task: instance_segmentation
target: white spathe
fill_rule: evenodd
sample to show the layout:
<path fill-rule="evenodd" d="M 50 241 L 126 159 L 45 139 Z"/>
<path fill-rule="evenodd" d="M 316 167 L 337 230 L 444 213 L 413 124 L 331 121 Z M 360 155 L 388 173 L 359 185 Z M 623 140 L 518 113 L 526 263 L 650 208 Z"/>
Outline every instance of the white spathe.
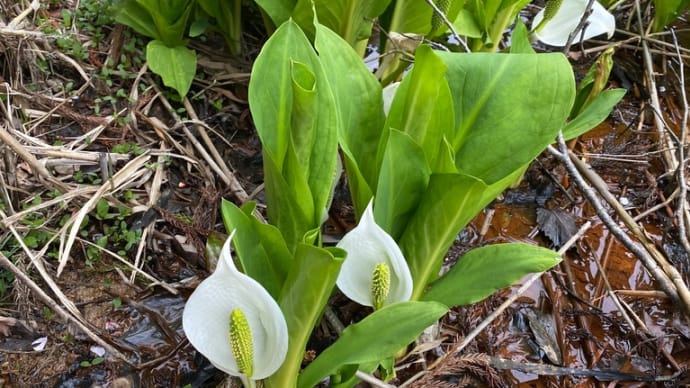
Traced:
<path fill-rule="evenodd" d="M 257 281 L 238 271 L 232 259 L 229 245 L 234 233 L 225 241 L 216 269 L 213 274 L 200 283 L 187 302 L 183 314 L 183 328 L 191 344 L 217 368 L 231 375 L 241 377 L 244 382 L 247 377 L 241 373 L 231 349 L 229 337 L 229 322 L 231 311 L 239 308 L 247 318 L 252 334 L 254 359 L 252 380 L 260 380 L 270 376 L 281 366 L 287 353 L 288 337 L 286 321 L 278 305 L 266 290 Z"/>
<path fill-rule="evenodd" d="M 383 103 L 384 112 L 387 117 L 388 115 L 394 98 L 398 88 L 400 86 L 400 82 L 394 82 L 384 87 L 382 91 Z"/>
<path fill-rule="evenodd" d="M 550 46 L 563 47 L 567 42 L 568 37 L 575 29 L 579 23 L 586 8 L 588 0 L 564 0 L 554 17 L 543 26 L 540 30 L 534 32 L 537 38 L 542 42 Z M 599 2 L 595 1 L 592 8 L 592 12 L 588 19 L 588 24 L 585 29 L 584 36 L 581 36 L 581 31 L 575 38 L 575 42 L 579 42 L 582 40 L 587 40 L 599 35 L 606 34 L 609 39 L 615 31 L 615 17 L 605 9 Z M 544 9 L 535 16 L 532 26 L 538 26 L 543 18 Z"/>
<path fill-rule="evenodd" d="M 413 287 L 412 278 L 408 265 L 400 249 L 392 237 L 376 224 L 373 214 L 373 198 L 364 212 L 358 225 L 344 236 L 336 246 L 347 251 L 347 256 L 341 268 L 337 281 L 337 286 L 348 298 L 362 305 L 373 306 L 372 285 L 373 272 L 378 264 L 385 263 L 390 271 L 390 289 L 384 302 L 384 306 L 392 303 L 409 300 L 411 296 Z"/>

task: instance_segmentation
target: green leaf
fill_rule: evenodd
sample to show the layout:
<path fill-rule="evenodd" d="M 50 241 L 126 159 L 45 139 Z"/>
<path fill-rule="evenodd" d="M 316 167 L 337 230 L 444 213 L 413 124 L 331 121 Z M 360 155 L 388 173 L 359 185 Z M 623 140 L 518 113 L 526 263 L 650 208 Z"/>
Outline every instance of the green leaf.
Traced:
<path fill-rule="evenodd" d="M 256 0 L 256 3 L 260 6 L 263 11 L 265 11 L 273 22 L 275 26 L 280 26 L 290 18 L 297 3 L 297 0 Z"/>
<path fill-rule="evenodd" d="M 422 45 L 417 50 L 414 67 L 403 80 L 397 90 L 389 112 L 385 127 L 398 129 L 408 134 L 417 143 L 422 147 L 429 166 L 435 165 L 440 145 L 444 136 L 448 136 L 452 133 L 454 126 L 453 102 L 445 75 L 446 71 L 446 65 L 428 45 Z M 385 145 L 382 140 L 381 146 Z"/>
<path fill-rule="evenodd" d="M 289 336 L 287 357 L 279 370 L 265 381 L 267 387 L 294 387 L 296 383 L 308 339 L 314 327 L 320 318 L 331 294 L 346 252 L 336 248 L 324 249 L 300 243 L 296 249 L 294 262 L 290 269 L 279 303 L 287 322 Z"/>
<path fill-rule="evenodd" d="M 240 43 L 242 30 L 241 27 L 241 0 L 229 0 L 225 1 L 209 0 L 197 0 L 197 2 L 206 13 L 215 19 L 217 29 L 224 37 L 227 45 L 233 55 L 239 54 L 241 49 Z"/>
<path fill-rule="evenodd" d="M 456 18 L 453 22 L 454 28 L 459 35 L 466 36 L 472 38 L 479 38 L 482 36 L 482 32 L 476 22 L 469 10 L 463 8 L 458 14 Z"/>
<path fill-rule="evenodd" d="M 566 140 L 572 139 L 581 135 L 587 132 L 598 125 L 606 119 L 615 105 L 622 99 L 626 92 L 626 89 L 611 89 L 605 91 L 600 94 L 583 110 L 572 120 L 567 123 L 563 130 L 563 135 Z"/>
<path fill-rule="evenodd" d="M 115 16 L 115 20 L 119 23 L 123 24 L 133 29 L 138 33 L 153 39 L 162 39 L 157 30 L 152 17 L 147 10 L 143 7 L 135 0 L 124 0 Z"/>
<path fill-rule="evenodd" d="M 376 222 L 382 228 L 395 240 L 399 238 L 410 218 L 414 213 L 424 196 L 431 172 L 422 149 L 409 135 L 391 128 L 381 167 L 378 187 L 374 198 L 375 202 L 374 211 Z"/>
<path fill-rule="evenodd" d="M 108 215 L 109 207 L 108 201 L 102 198 L 97 202 L 96 207 L 96 217 L 101 220 L 105 219 Z"/>
<path fill-rule="evenodd" d="M 391 32 L 414 34 L 425 34 L 429 32 L 431 28 L 432 9 L 425 0 L 396 0 L 393 4 L 392 16 L 387 30 Z M 452 20 L 454 16 L 449 19 Z"/>
<path fill-rule="evenodd" d="M 510 53 L 536 54 L 536 52 L 532 47 L 529 38 L 529 32 L 526 26 L 519 17 L 517 21 L 511 36 L 511 40 Z"/>
<path fill-rule="evenodd" d="M 423 300 L 436 301 L 450 306 L 467 305 L 481 301 L 499 289 L 510 286 L 529 273 L 536 273 L 545 271 L 559 263 L 561 259 L 557 252 L 537 246 L 521 243 L 509 243 L 490 245 L 472 250 L 467 253 L 442 277 L 432 284 L 430 288 L 423 296 Z"/>
<path fill-rule="evenodd" d="M 377 180 L 376 154 L 385 118 L 380 83 L 364 64 L 362 60 L 346 42 L 332 31 L 318 24 L 316 30 L 315 46 L 319 52 L 324 71 L 334 95 L 339 123 L 339 141 L 345 155 L 345 165 L 349 178 L 355 206 L 358 215 L 362 213 L 371 198 L 371 190 L 368 186 Z"/>
<path fill-rule="evenodd" d="M 614 48 L 609 48 L 601 54 L 591 66 L 587 73 L 579 83 L 576 92 L 575 101 L 571 110 L 570 118 L 575 117 L 606 89 L 608 82 L 610 73 L 613 67 L 613 60 Z"/>
<path fill-rule="evenodd" d="M 189 16 L 196 0 L 171 0 L 163 1 L 136 0 L 138 4 L 147 10 L 157 31 L 156 39 L 161 41 L 170 47 L 180 46 L 184 45 L 184 37 L 188 22 Z"/>
<path fill-rule="evenodd" d="M 681 11 L 685 10 L 690 2 L 690 0 L 654 0 L 654 18 L 652 26 L 652 31 L 657 32 L 662 31 L 666 26 L 670 24 L 680 15 Z"/>
<path fill-rule="evenodd" d="M 189 90 L 196 72 L 196 52 L 183 46 L 168 47 L 161 41 L 157 40 L 153 40 L 148 43 L 146 50 L 146 57 L 150 69 L 161 77 L 165 85 L 176 90 L 181 98 L 185 96 Z"/>
<path fill-rule="evenodd" d="M 250 107 L 263 145 L 266 189 L 269 220 L 282 231 L 289 246 L 294 246 L 297 240 L 291 241 L 293 237 L 302 238 L 305 232 L 319 227 L 329 204 L 337 168 L 337 158 L 338 124 L 334 98 L 319 58 L 304 34 L 294 22 L 288 21 L 280 27 L 264 46 L 254 65 L 249 87 Z M 300 219 L 290 220 L 279 214 L 304 213 Z M 280 198 L 292 195 L 292 203 Z M 288 206 L 298 206 L 299 210 L 287 210 Z M 275 221 L 281 216 L 282 222 Z M 272 166 L 267 165 L 269 159 Z"/>
<path fill-rule="evenodd" d="M 384 359 L 392 355 L 414 340 L 424 329 L 434 323 L 448 311 L 447 307 L 441 304 L 433 302 L 402 302 L 387 306 L 373 313 L 361 321 L 346 328 L 338 340 L 317 357 L 300 375 L 298 387 L 303 388 L 315 387 L 322 378 L 334 373 L 343 366 L 347 365 L 367 363 Z"/>
<path fill-rule="evenodd" d="M 466 54 L 440 52 L 436 53 L 449 66 L 446 75 L 454 101 L 456 132 L 450 140 L 456 153 L 456 164 L 460 172 L 477 177 L 490 184 L 501 179 L 533 159 L 553 140 L 568 116 L 575 94 L 574 77 L 569 63 L 563 54 L 498 54 L 480 53 Z"/>
<path fill-rule="evenodd" d="M 233 242 L 236 254 L 240 261 L 243 272 L 257 281 L 277 300 L 285 281 L 292 260 L 292 256 L 279 230 L 272 225 L 264 224 L 251 214 L 256 206 L 252 201 L 240 208 L 228 201 L 223 199 L 221 205 L 221 211 L 227 232 L 235 231 Z"/>
<path fill-rule="evenodd" d="M 410 220 L 399 242 L 400 247 L 408 262 L 413 279 L 414 288 L 411 299 L 418 300 L 427 284 L 437 276 L 444 257 L 460 230 L 493 198 L 485 198 L 485 194 L 490 188 L 480 180 L 463 174 L 432 174 L 423 200 Z"/>
<path fill-rule="evenodd" d="M 319 23 L 331 30 L 342 38 L 352 47 L 357 49 L 357 54 L 361 58 L 372 30 L 374 20 L 386 9 L 391 0 L 380 0 L 376 1 L 366 0 L 299 0 L 293 12 L 292 16 L 301 27 L 311 35 L 314 31 L 313 11 L 315 7 Z"/>

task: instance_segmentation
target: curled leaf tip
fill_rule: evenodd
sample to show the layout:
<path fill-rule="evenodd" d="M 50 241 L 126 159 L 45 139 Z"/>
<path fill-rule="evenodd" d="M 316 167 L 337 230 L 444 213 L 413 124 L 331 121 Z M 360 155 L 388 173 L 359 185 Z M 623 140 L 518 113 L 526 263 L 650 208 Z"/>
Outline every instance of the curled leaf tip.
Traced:
<path fill-rule="evenodd" d="M 253 373 L 253 346 L 252 333 L 247 318 L 240 308 L 235 308 L 230 315 L 230 322 L 229 333 L 231 349 L 237 361 L 239 371 L 251 379 Z"/>
<path fill-rule="evenodd" d="M 376 265 L 372 275 L 372 291 L 373 307 L 377 310 L 382 308 L 390 290 L 390 267 L 384 262 L 383 262 Z"/>

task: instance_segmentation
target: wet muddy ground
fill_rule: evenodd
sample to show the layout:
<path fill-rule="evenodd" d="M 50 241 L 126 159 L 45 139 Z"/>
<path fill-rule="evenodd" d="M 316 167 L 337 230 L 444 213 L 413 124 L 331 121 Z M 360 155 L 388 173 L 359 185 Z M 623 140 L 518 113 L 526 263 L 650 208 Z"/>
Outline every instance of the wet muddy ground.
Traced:
<path fill-rule="evenodd" d="M 557 248 L 564 242 L 557 232 L 592 224 L 566 253 L 562 264 L 542 276 L 450 361 L 439 364 L 436 360 L 455 346 L 522 285 L 503 290 L 477 305 L 453 309 L 442 321 L 433 344 L 400 362 L 395 385 L 430 386 L 441 383 L 531 387 L 572 386 L 679 386 L 689 382 L 684 372 L 690 364 L 690 325 L 685 314 L 661 290 L 638 259 L 614 238 L 570 178 L 562 164 L 546 151 L 530 168 L 521 182 L 488 207 L 458 237 L 448 256 L 449 266 L 470 248 L 498 242 L 521 241 Z M 106 254 L 90 263 L 86 243 L 80 245 L 84 261 L 74 260 L 55 282 L 98 335 L 130 360 L 126 364 L 92 341 L 79 328 L 61 318 L 19 280 L 12 281 L 0 314 L 0 386 L 116 387 L 211 386 L 221 383 L 224 377 L 188 344 L 181 329 L 181 315 L 185 299 L 209 272 L 203 249 L 207 240 L 222 230 L 217 209 L 221 197 L 238 200 L 219 179 L 185 158 L 173 158 L 166 162 L 153 211 L 147 211 L 153 176 L 130 188 L 134 197 L 122 201 L 135 210 L 118 218 L 141 236 L 146 243 L 141 269 L 159 282 L 139 274 L 132 283 L 129 268 Z M 678 184 L 665 170 L 644 81 L 639 50 L 619 49 L 611 85 L 629 87 L 630 91 L 606 122 L 571 144 L 573 152 L 604 179 L 609 190 L 642 225 L 648 237 L 687 280 L 688 255 L 679 242 L 673 204 L 654 208 L 669 197 Z M 235 77 L 220 85 L 199 81 L 206 89 L 191 102 L 200 119 L 227 141 L 217 141 L 218 149 L 232 167 L 245 192 L 261 202 L 261 152 L 245 100 L 249 63 L 236 63 Z M 3 76 L 20 94 L 1 89 L 28 118 L 31 109 L 46 112 L 57 108 L 54 102 L 37 99 L 15 76 L 21 74 L 49 94 L 51 81 L 82 83 L 74 67 L 57 58 L 50 61 L 51 72 L 35 74 L 33 58 L 9 42 L 2 46 Z M 148 87 L 131 107 L 138 122 L 123 126 L 109 126 L 90 141 L 87 150 L 106 151 L 125 141 L 151 150 L 172 149 L 152 118 L 158 118 L 172 127 L 176 122 L 160 101 L 148 107 L 157 92 Z M 30 124 L 31 135 L 51 143 L 80 137 L 98 115 L 92 110 L 99 93 L 87 87 L 74 104 L 61 105 L 56 114 Z M 672 56 L 655 56 L 666 122 L 678 133 L 682 115 L 682 102 Z M 5 177 L 15 176 L 13 197 L 18 209 L 32 206 L 34 198 L 48 192 L 2 144 Z M 339 187 L 325 232 L 336 239 L 353 225 L 346 186 Z M 334 312 L 345 321 L 356 320 L 368 313 L 336 294 L 333 299 Z M 333 340 L 333 332 L 325 321 L 316 329 L 308 350 L 315 355 Z M 26 254 L 12 249 L 13 261 L 47 290 Z M 80 65 L 95 73 L 110 47 L 94 48 L 91 61 Z M 117 224 L 111 219 L 98 219 L 87 230 L 86 239 L 95 239 L 103 229 Z M 98 165 L 86 165 L 63 173 L 72 181 L 75 173 L 99 175 Z M 53 218 L 78 211 L 81 202 L 77 201 L 46 215 Z M 586 69 L 594 56 L 572 61 L 578 69 Z M 172 139 L 186 143 L 189 139 L 169 127 Z M 206 64 L 224 63 L 229 59 L 208 55 Z M 2 228 L 2 250 L 6 250 L 11 236 Z M 544 223 L 550 217 L 560 221 L 555 230 Z M 125 255 L 134 261 L 137 248 L 129 247 Z M 54 273 L 57 264 L 48 260 L 49 272 Z M 222 101 L 220 109 L 210 108 L 213 101 Z M 115 86 L 132 87 L 131 79 Z M 114 113 L 106 107 L 100 117 Z M 56 234 L 52 224 L 44 230 Z M 120 241 L 114 249 L 124 249 Z"/>

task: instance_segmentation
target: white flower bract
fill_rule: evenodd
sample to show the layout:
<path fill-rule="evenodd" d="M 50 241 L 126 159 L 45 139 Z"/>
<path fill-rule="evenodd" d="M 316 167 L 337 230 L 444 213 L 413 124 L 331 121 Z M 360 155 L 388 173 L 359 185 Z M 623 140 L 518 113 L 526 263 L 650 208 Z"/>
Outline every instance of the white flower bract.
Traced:
<path fill-rule="evenodd" d="M 253 343 L 254 355 L 252 380 L 260 380 L 270 376 L 280 367 L 286 356 L 288 343 L 288 335 L 286 321 L 278 305 L 266 290 L 255 280 L 239 271 L 234 264 L 230 252 L 231 235 L 223 245 L 217 267 L 213 274 L 200 283 L 187 302 L 183 314 L 183 328 L 191 344 L 217 368 L 231 375 L 246 378 L 240 371 L 229 341 L 229 316 L 234 309 L 240 309 L 249 323 Z"/>
<path fill-rule="evenodd" d="M 407 301 L 411 297 L 413 285 L 410 271 L 406 261 L 400 249 L 392 237 L 376 224 L 373 214 L 373 199 L 366 208 L 358 225 L 343 237 L 337 246 L 347 252 L 347 256 L 341 268 L 337 281 L 337 285 L 344 294 L 357 303 L 368 306 L 374 306 L 372 291 L 372 274 L 377 265 L 385 263 L 390 271 L 390 288 L 383 306 L 396 302 Z"/>
<path fill-rule="evenodd" d="M 558 10 L 555 16 L 549 21 L 538 31 L 534 31 L 537 38 L 542 42 L 550 46 L 563 47 L 567 42 L 569 34 L 573 32 L 579 23 L 586 8 L 588 0 L 563 0 L 563 3 Z M 582 37 L 579 33 L 575 38 L 575 42 L 579 42 L 582 40 L 587 40 L 599 35 L 605 34 L 610 38 L 613 34 L 615 30 L 615 17 L 605 9 L 599 2 L 595 1 L 592 8 L 592 13 L 588 19 L 588 24 Z M 535 16 L 532 26 L 538 26 L 544 15 L 544 9 Z"/>

